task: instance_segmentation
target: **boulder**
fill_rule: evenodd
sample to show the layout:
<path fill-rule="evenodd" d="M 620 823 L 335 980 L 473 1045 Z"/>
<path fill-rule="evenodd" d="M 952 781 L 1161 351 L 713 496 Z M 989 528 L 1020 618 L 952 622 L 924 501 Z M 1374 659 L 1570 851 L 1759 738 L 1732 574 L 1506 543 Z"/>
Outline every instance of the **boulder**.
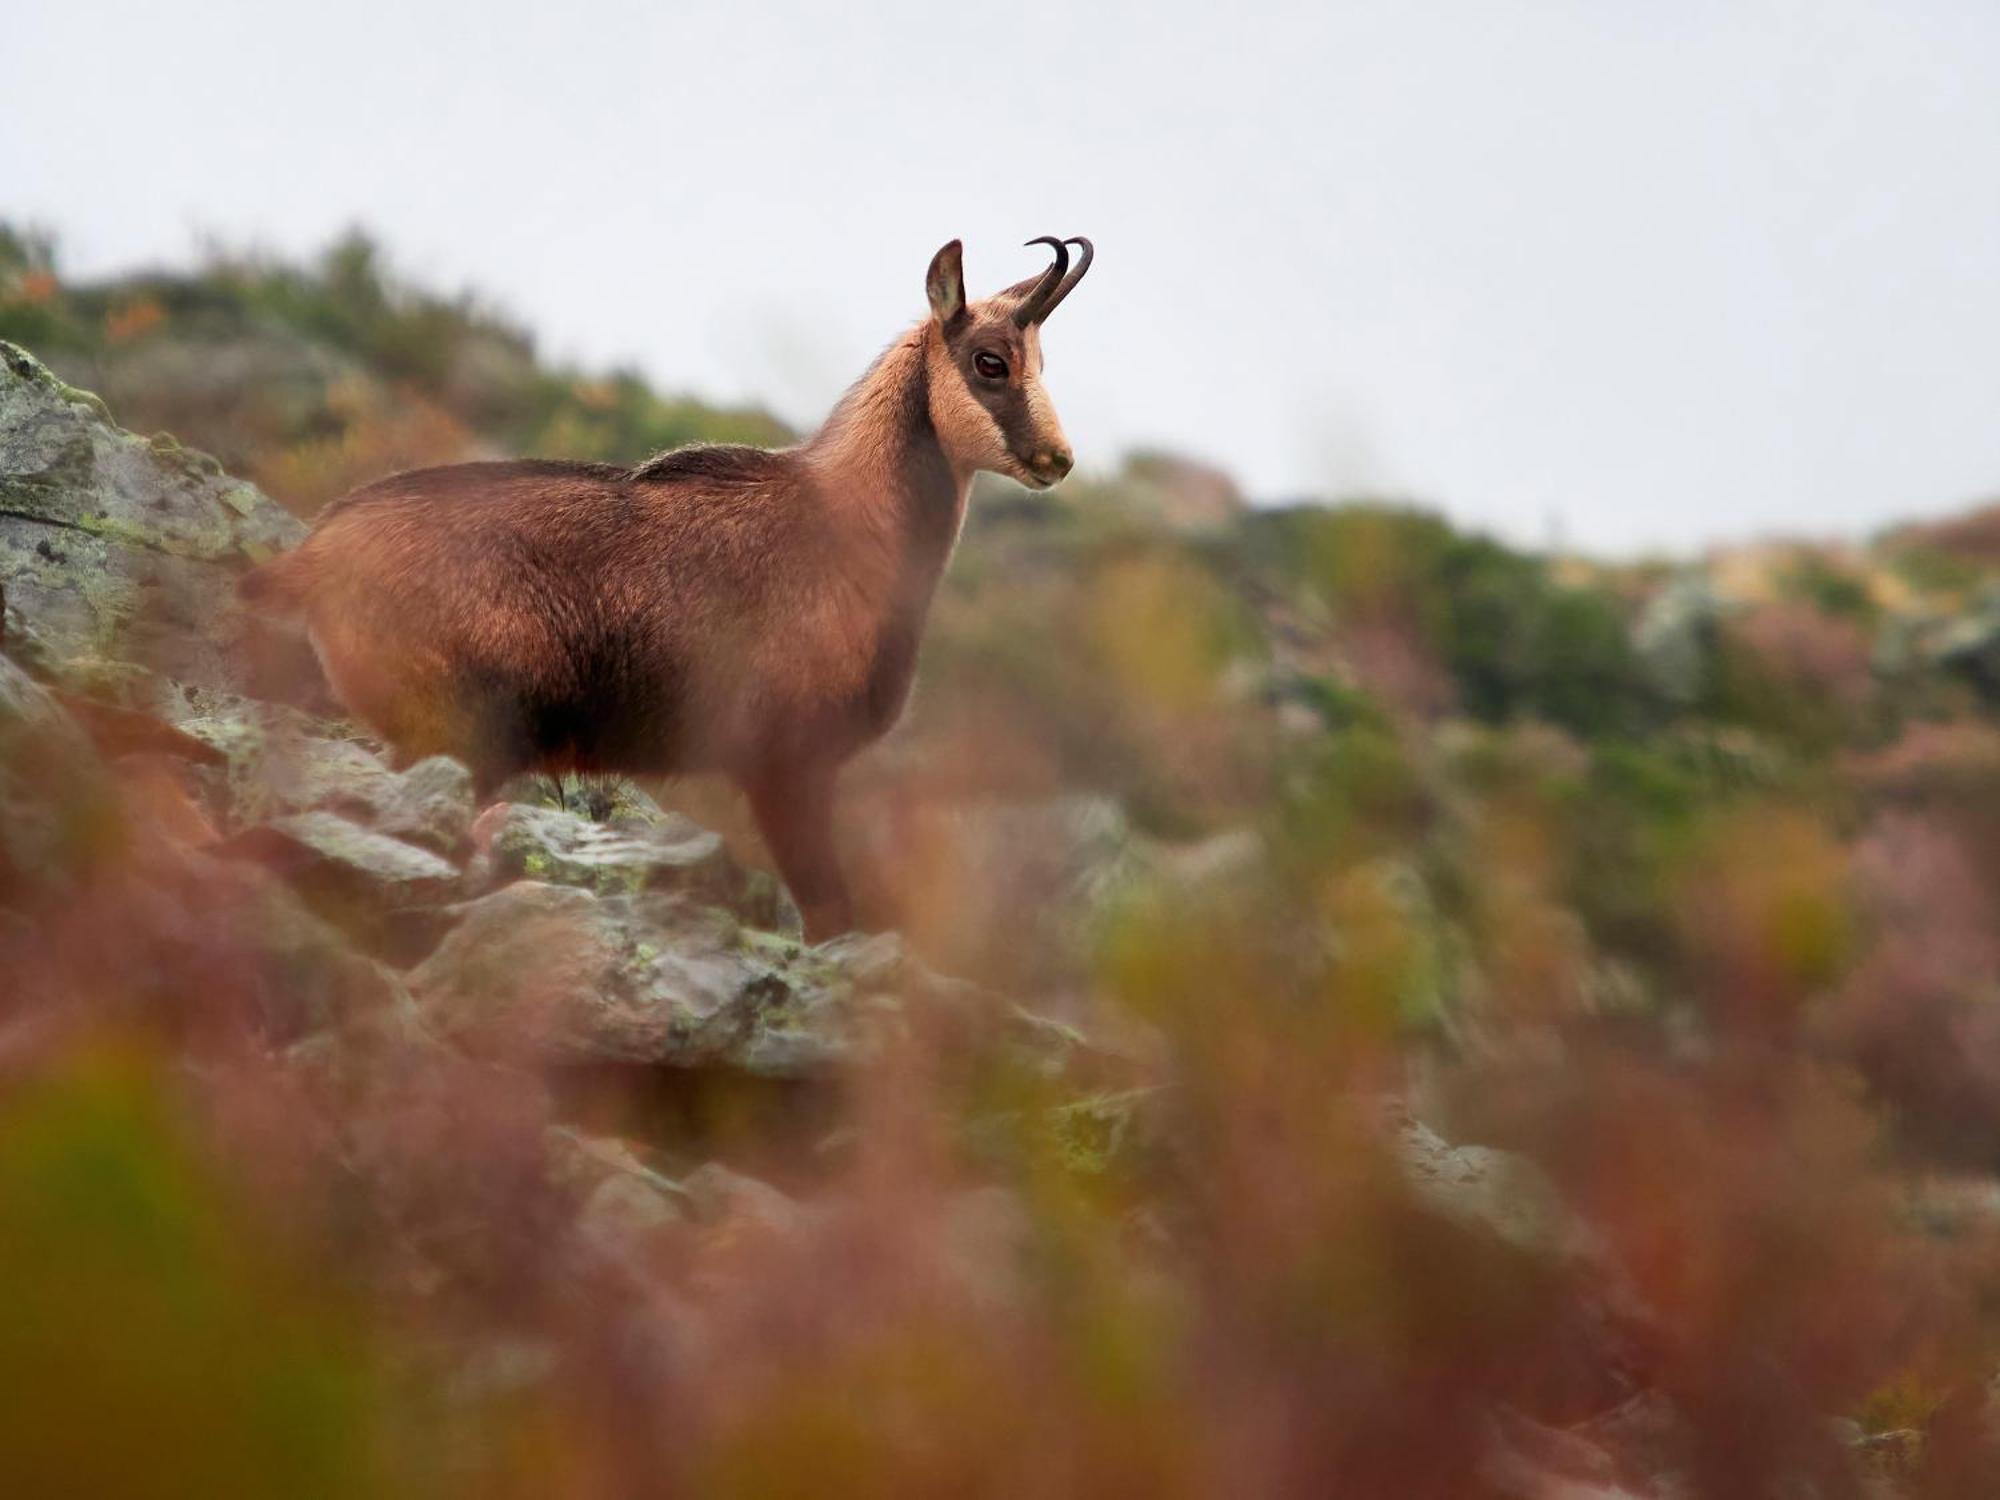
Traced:
<path fill-rule="evenodd" d="M 159 713 L 185 737 L 206 746 L 228 773 L 228 825 L 239 829 L 275 818 L 310 812 L 335 813 L 372 831 L 448 856 L 456 854 L 467 841 L 476 809 L 470 772 L 462 764 L 442 756 L 428 758 L 401 771 L 394 770 L 374 743 L 357 738 L 352 729 L 285 705 L 165 683 L 155 693 Z"/>
<path fill-rule="evenodd" d="M 1547 1276 L 1549 1287 L 1564 1289 L 1549 1302 L 1541 1335 L 1551 1356 L 1538 1387 L 1536 1417 L 1574 1416 L 1624 1399 L 1659 1377 L 1664 1342 L 1660 1321 L 1596 1231 L 1564 1200 L 1555 1185 L 1535 1163 L 1517 1154 L 1488 1147 L 1451 1144 L 1414 1117 L 1398 1102 L 1386 1105 L 1384 1145 L 1407 1193 L 1419 1208 L 1448 1222 L 1474 1244 L 1484 1243 L 1494 1264 L 1512 1264 L 1520 1276 Z"/>
<path fill-rule="evenodd" d="M 708 1162 L 687 1175 L 680 1184 L 694 1219 L 708 1227 L 733 1222 L 753 1224 L 763 1231 L 781 1236 L 796 1233 L 809 1216 L 808 1211 L 787 1194 L 757 1179 L 729 1169 L 718 1162 Z"/>
<path fill-rule="evenodd" d="M 549 1171 L 556 1186 L 569 1194 L 577 1209 L 573 1232 L 579 1245 L 591 1258 L 618 1266 L 642 1268 L 666 1236 L 689 1219 L 690 1194 L 641 1159 L 639 1154 L 621 1140 L 588 1134 L 567 1125 L 551 1127 L 546 1134 Z"/>
<path fill-rule="evenodd" d="M 669 891 L 726 908 L 756 925 L 797 929 L 796 917 L 769 878 L 748 872 L 733 859 L 721 838 L 681 815 L 663 812 L 650 821 L 625 816 L 606 826 L 559 808 L 516 803 L 489 810 L 480 821 L 480 856 L 471 873 L 474 884 L 489 888 L 520 878 L 585 889 L 601 896 Z"/>
<path fill-rule="evenodd" d="M 137 667 L 200 686 L 225 689 L 242 679 L 245 614 L 234 598 L 238 573 L 300 540 L 305 528 L 251 485 L 226 476 L 211 458 L 183 449 L 168 436 L 147 439 L 119 429 L 96 398 L 65 384 L 21 348 L 0 342 L 0 578 L 10 614 L 50 666 L 71 683 L 94 683 Z"/>
<path fill-rule="evenodd" d="M 1486 1147 L 1452 1145 L 1421 1122 L 1404 1116 L 1390 1142 L 1404 1183 L 1422 1206 L 1472 1231 L 1496 1238 L 1522 1251 L 1553 1258 L 1594 1257 L 1602 1252 L 1597 1236 L 1565 1205 L 1554 1185 L 1538 1167 L 1519 1155 Z"/>
<path fill-rule="evenodd" d="M 598 897 L 585 890 L 524 880 L 467 904 L 442 944 L 410 975 L 411 988 L 434 1030 L 477 1050 L 565 1063 L 632 1063 L 692 1068 L 723 1066 L 760 1076 L 789 1077 L 818 1072 L 843 1053 L 850 1039 L 848 996 L 853 984 L 835 959 L 786 938 L 746 928 L 730 913 L 677 895 L 646 891 Z"/>
<path fill-rule="evenodd" d="M 329 1028 L 364 1023 L 370 1018 L 408 1010 L 409 1002 L 400 980 L 381 964 L 359 952 L 339 929 L 319 916 L 285 882 L 252 864 L 189 855 L 199 887 L 208 901 L 207 918 L 211 937 L 224 941 L 242 957 L 237 976 L 256 1004 L 263 1034 L 270 1041 L 285 1045 Z"/>
<path fill-rule="evenodd" d="M 386 939 L 396 949 L 427 948 L 440 923 L 430 913 L 457 893 L 459 869 L 425 848 L 373 831 L 331 812 L 313 811 L 274 819 L 239 833 L 217 847 L 226 856 L 251 860 L 285 878 L 323 915 L 363 939 Z"/>
<path fill-rule="evenodd" d="M 351 739 L 327 738 L 312 734 L 293 734 L 271 741 L 251 776 L 239 780 L 239 811 L 246 816 L 336 814 L 375 833 L 400 840 L 439 855 L 452 855 L 464 844 L 472 826 L 475 806 L 471 773 L 463 764 L 444 756 L 432 756 L 398 772 L 372 749 Z"/>

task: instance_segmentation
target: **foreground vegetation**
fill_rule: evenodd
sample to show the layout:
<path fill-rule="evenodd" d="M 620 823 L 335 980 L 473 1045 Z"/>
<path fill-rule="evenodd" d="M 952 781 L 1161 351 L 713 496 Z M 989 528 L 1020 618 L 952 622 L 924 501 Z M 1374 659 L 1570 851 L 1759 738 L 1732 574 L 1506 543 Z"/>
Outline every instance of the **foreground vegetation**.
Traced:
<path fill-rule="evenodd" d="M 845 829 L 872 920 L 910 945 L 798 952 L 776 895 L 672 817 L 687 811 L 757 862 L 739 811 L 712 789 L 577 787 L 478 819 L 428 782 L 421 819 L 304 677 L 173 650 L 239 627 L 175 571 L 119 593 L 120 547 L 226 573 L 291 524 L 263 502 L 214 547 L 152 537 L 95 493 L 117 448 L 86 398 L 21 363 L 0 418 L 0 581 L 9 601 L 0 760 L 0 1268 L 24 1317 L 0 1328 L 0 1467 L 22 1492 L 156 1493 L 1441 1495 L 1990 1493 L 2000 1462 L 1986 1388 L 2000 1365 L 2000 530 L 1996 512 L 1850 544 L 1767 544 L 1684 563 L 1609 564 L 1524 554 L 1393 504 L 1249 510 L 1218 475 L 1159 454 L 1046 496 L 983 489 L 933 623 L 911 723 L 854 771 Z M 398 284 L 360 238 L 306 268 L 225 257 L 195 273 L 69 286 L 46 245 L 0 233 L 0 329 L 123 423 L 214 454 L 299 516 L 382 469 L 513 450 L 627 460 L 686 439 L 783 440 L 770 418 L 659 397 L 636 376 L 548 370 L 501 317 Z M 646 1052 L 596 1004 L 671 1010 L 720 983 L 741 1029 L 703 1051 L 684 1027 Z M 142 496 L 225 493 L 211 466 L 154 442 Z M 308 841 L 298 815 L 333 818 L 439 862 Z M 581 932 L 619 959 L 575 983 Z M 114 1451 L 88 1415 L 110 1403 L 133 1440 Z"/>

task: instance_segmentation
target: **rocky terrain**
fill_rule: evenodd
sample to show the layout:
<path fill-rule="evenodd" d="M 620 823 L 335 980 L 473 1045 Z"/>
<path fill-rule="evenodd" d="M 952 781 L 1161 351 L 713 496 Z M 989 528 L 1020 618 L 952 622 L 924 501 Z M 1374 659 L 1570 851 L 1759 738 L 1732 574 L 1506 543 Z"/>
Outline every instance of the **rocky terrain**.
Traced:
<path fill-rule="evenodd" d="M 326 700 L 307 655 L 236 606 L 235 576 L 304 533 L 294 514 L 202 453 L 132 431 L 24 348 L 0 344 L 0 1224 L 0 1277 L 41 1314 L 0 1333 L 0 1471 L 11 1493 L 642 1494 L 1353 1494 L 1626 1497 L 1989 1493 L 2000 1436 L 1987 1400 L 2000 1239 L 2000 1032 L 1993 1024 L 2000 592 L 1955 536 L 1730 554 L 1694 570 L 1545 565 L 1384 508 L 1246 512 L 1221 476 L 1154 456 L 1061 502 L 987 495 L 939 613 L 915 720 L 857 775 L 847 838 L 884 929 L 813 947 L 727 806 L 694 789 L 520 783 L 478 808 L 463 767 L 439 758 L 400 771 Z M 110 1400 L 123 1418 L 118 1445 L 76 1414 Z"/>
<path fill-rule="evenodd" d="M 891 936 L 804 949 L 796 912 L 773 877 L 741 867 L 718 838 L 626 787 L 606 822 L 539 802 L 474 807 L 468 772 L 441 756 L 395 772 L 354 726 L 255 694 L 254 624 L 235 601 L 234 580 L 245 567 L 300 539 L 304 528 L 251 486 L 228 478 L 211 459 L 116 429 L 96 398 L 62 384 L 20 348 L 0 346 L 0 577 L 5 584 L 10 749 L 33 766 L 46 754 L 95 796 L 116 797 L 131 779 L 155 802 L 150 818 L 188 858 L 215 863 L 289 953 L 318 951 L 370 997 L 333 1003 L 340 986 L 308 985 L 312 999 L 272 995 L 271 1039 L 285 1043 L 387 1010 L 463 1045 L 545 1061 L 733 1071 L 768 1080 L 819 1077 L 857 1040 L 856 1017 L 907 995 L 933 1009 L 977 1011 L 982 1002 L 911 962 Z M 46 881 L 58 798 L 18 782 L 8 790 L 24 821 L 7 826 L 9 887 Z"/>

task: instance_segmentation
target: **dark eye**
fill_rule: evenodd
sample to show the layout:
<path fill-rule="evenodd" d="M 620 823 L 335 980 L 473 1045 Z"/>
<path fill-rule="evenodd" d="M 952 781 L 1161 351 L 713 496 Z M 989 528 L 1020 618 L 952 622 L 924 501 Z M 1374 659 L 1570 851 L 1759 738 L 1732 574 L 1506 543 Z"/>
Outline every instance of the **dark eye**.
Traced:
<path fill-rule="evenodd" d="M 1000 380 L 1005 378 L 1008 372 L 1007 364 L 1002 358 L 994 354 L 984 351 L 975 354 L 973 361 L 975 369 L 982 377 L 993 380 Z"/>

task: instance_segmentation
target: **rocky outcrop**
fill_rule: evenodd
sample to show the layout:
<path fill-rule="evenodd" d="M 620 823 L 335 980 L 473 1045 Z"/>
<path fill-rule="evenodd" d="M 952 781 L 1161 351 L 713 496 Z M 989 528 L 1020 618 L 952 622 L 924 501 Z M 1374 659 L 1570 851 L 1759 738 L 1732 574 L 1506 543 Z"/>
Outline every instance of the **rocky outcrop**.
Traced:
<path fill-rule="evenodd" d="M 605 896 L 667 891 L 738 911 L 760 926 L 799 931 L 798 916 L 774 881 L 748 873 L 729 855 L 720 837 L 685 818 L 648 805 L 641 813 L 620 815 L 605 825 L 558 808 L 513 803 L 490 811 L 482 820 L 478 838 L 482 853 L 474 871 L 477 883 L 488 887 L 524 878 L 578 887 Z"/>
<path fill-rule="evenodd" d="M 585 890 L 523 880 L 470 904 L 440 947 L 411 974 L 412 988 L 433 1031 L 473 1048 L 568 1063 L 612 1062 L 691 1067 L 726 1065 L 756 1074 L 801 1074 L 823 1069 L 839 1055 L 851 993 L 837 953 L 804 949 L 794 940 L 744 927 L 730 912 L 673 895 L 646 892 L 599 897 Z"/>
<path fill-rule="evenodd" d="M 1167 1145 L 1176 1085 L 1121 1075 L 1076 1032 L 925 968 L 892 935 L 802 943 L 796 911 L 772 879 L 742 866 L 719 837 L 628 789 L 590 815 L 521 796 L 478 810 L 465 767 L 441 758 L 400 769 L 352 726 L 261 697 L 240 644 L 233 576 L 298 533 L 270 501 L 177 448 L 118 431 L 95 401 L 0 345 L 0 581 L 7 591 L 0 671 L 0 1068 L 12 1064 L 16 993 L 53 995 L 50 1025 L 106 993 L 122 1022 L 180 1040 L 222 1027 L 204 1008 L 219 991 L 235 1031 L 182 1069 L 251 1138 L 266 1118 L 310 1119 L 306 1142 L 254 1140 L 275 1177 L 315 1151 L 333 1164 L 330 1244 L 363 1220 L 388 1232 L 358 1236 L 388 1261 L 366 1272 L 416 1301 L 483 1296 L 511 1309 L 539 1275 L 562 1285 L 612 1285 L 620 1357 L 700 1369 L 703 1312 L 662 1291 L 653 1269 L 673 1262 L 692 1288 L 767 1284 L 749 1247 L 859 1241 L 854 1221 L 880 1204 L 785 1180 L 784 1189 L 716 1160 L 712 1136 L 615 1099 L 612 1124 L 591 1116 L 581 1091 L 639 1080 L 656 1095 L 708 1084 L 738 1125 L 756 1100 L 817 1103 L 921 1032 L 927 1088 L 973 1081 L 970 1136 L 1004 1114 L 1081 1180 L 1133 1181 L 1186 1169 Z M 1503 1150 L 1453 1144 L 1390 1104 L 1372 1146 L 1417 1245 L 1530 1290 L 1543 1366 L 1532 1415 L 1491 1399 L 1472 1410 L 1484 1493 L 1609 1499 L 1693 1494 L 1690 1426 L 1648 1372 L 1654 1320 L 1599 1238 L 1530 1161 Z M 1242 835 L 1170 851 L 1133 830 L 1114 799 L 1074 797 L 964 811 L 955 842 L 998 894 L 981 916 L 1004 943 L 1031 902 L 1088 920 L 1163 882 L 1192 899 L 1259 856 Z M 994 1182 L 949 1196 L 933 1275 L 974 1290 L 971 1304 L 1003 1311 L 1035 1272 L 1027 1193 Z M 1715 620 L 1710 601 L 1688 592 L 1646 626 L 1662 693 L 1695 693 Z M 549 1378 L 560 1357 L 546 1346 L 495 1337 L 460 1357 L 453 1380 L 497 1389 Z M 1890 1493 L 1918 1458 L 1913 1434 L 1827 1439 Z M 1429 896 L 1386 858 L 1354 873 L 1424 927 Z M 1165 1245 L 1176 1228 L 1143 1208 L 1130 1214 L 1134 1241 Z M 823 1130 L 812 1146 L 829 1158 L 855 1145 Z M 305 1100 L 302 1116 L 278 1111 L 279 1094 Z"/>
<path fill-rule="evenodd" d="M 901 997 L 958 1005 L 971 993 L 928 975 L 890 940 L 802 946 L 796 912 L 773 878 L 740 865 L 717 836 L 629 791 L 612 801 L 610 822 L 531 802 L 498 803 L 477 820 L 468 771 L 441 757 L 399 770 L 350 726 L 257 696 L 232 583 L 240 569 L 297 540 L 302 528 L 267 498 L 166 439 L 146 440 L 116 428 L 96 398 L 67 386 L 22 350 L 0 345 L 0 580 L 5 582 L 8 657 L 0 657 L 0 879 L 46 887 L 126 828 L 130 787 L 141 786 L 172 814 L 158 826 L 181 859 L 197 859 L 255 925 L 257 943 L 298 1000 L 271 1010 L 274 1040 L 323 1031 L 323 1050 L 340 1048 L 358 1018 L 392 1006 L 433 1042 L 527 1066 L 609 1064 L 796 1078 L 828 1070 L 854 1042 L 853 1017 L 893 1010 Z M 1043 1035 L 1056 1053 L 1070 1042 L 1054 1028 Z"/>
<path fill-rule="evenodd" d="M 64 384 L 24 350 L 0 342 L 0 587 L 15 627 L 31 634 L 44 661 L 73 682 L 106 683 L 142 668 L 199 688 L 222 689 L 239 681 L 243 617 L 232 587 L 237 573 L 299 540 L 302 525 L 252 486 L 225 475 L 212 459 L 182 448 L 169 437 L 144 438 L 117 428 L 96 398 Z"/>

